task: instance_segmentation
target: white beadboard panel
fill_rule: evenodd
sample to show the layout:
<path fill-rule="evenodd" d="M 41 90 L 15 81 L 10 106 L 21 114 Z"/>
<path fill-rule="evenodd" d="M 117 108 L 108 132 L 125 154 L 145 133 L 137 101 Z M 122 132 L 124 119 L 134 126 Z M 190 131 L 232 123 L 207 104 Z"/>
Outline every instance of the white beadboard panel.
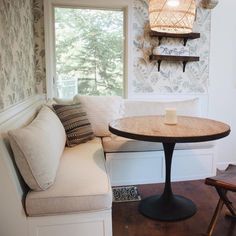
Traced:
<path fill-rule="evenodd" d="M 81 236 L 95 236 L 93 235 L 100 236 L 112 236 L 112 229 L 111 210 L 105 210 L 103 211 L 91 212 L 87 212 L 68 215 L 43 216 L 39 217 L 29 217 L 29 236 Z"/>
<path fill-rule="evenodd" d="M 0 125 L 1 125 L 6 122 L 13 118 L 25 110 L 32 106 L 36 106 L 37 103 L 43 103 L 44 99 L 45 101 L 45 96 L 43 95 L 35 95 L 23 101 L 13 105 L 9 107 L 1 112 L 0 113 Z"/>
<path fill-rule="evenodd" d="M 110 178 L 112 186 L 126 185 L 135 184 L 139 184 L 154 183 L 161 182 L 163 178 L 163 168 L 162 170 L 163 162 L 163 152 L 137 152 L 139 153 L 132 152 L 127 153 L 107 153 L 106 156 L 107 164 L 107 168 Z"/>
<path fill-rule="evenodd" d="M 104 236 L 103 231 L 103 222 L 101 221 L 99 222 L 86 222 L 82 224 L 65 224 L 57 225 L 59 224 L 45 226 L 38 229 L 37 236 L 49 236 L 54 235 L 61 236 L 68 235 L 66 236 L 83 235 L 89 235 Z"/>
<path fill-rule="evenodd" d="M 106 153 L 107 166 L 108 174 L 109 174 L 112 186 L 158 183 L 165 181 L 165 166 L 164 155 L 163 151 L 153 151 L 151 152 L 141 152 L 119 153 Z M 205 178 L 216 174 L 216 151 L 215 147 L 205 149 L 185 150 L 175 150 L 174 153 L 172 163 L 172 170 L 171 177 L 172 181 L 176 181 L 204 179 Z"/>
<path fill-rule="evenodd" d="M 176 150 L 174 153 L 172 163 L 172 180 L 174 181 L 189 180 L 202 179 L 210 176 L 215 175 L 216 171 L 215 164 L 215 152 L 214 148 L 209 148 L 211 149 L 204 149 L 188 150 L 182 151 Z"/>

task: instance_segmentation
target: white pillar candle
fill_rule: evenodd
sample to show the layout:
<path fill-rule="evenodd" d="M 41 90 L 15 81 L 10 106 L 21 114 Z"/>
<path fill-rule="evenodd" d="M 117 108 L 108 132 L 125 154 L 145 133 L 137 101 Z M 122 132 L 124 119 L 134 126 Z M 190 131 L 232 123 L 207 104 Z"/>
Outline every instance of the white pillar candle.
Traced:
<path fill-rule="evenodd" d="M 165 116 L 164 123 L 167 124 L 177 124 L 177 119 L 176 108 L 166 108 L 165 111 Z"/>

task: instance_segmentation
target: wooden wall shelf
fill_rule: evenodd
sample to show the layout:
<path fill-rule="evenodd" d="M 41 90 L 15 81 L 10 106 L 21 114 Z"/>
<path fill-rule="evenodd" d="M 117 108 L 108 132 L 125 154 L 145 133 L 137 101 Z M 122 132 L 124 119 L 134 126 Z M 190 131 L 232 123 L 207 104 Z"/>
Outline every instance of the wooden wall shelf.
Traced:
<path fill-rule="evenodd" d="M 158 63 L 158 71 L 160 71 L 161 62 L 164 60 L 169 61 L 174 61 L 174 62 L 178 61 L 182 61 L 183 63 L 183 72 L 185 72 L 186 64 L 189 62 L 199 61 L 200 59 L 199 57 L 195 56 L 176 56 L 170 55 L 172 56 L 168 55 L 150 55 L 150 61 L 157 61 Z"/>
<path fill-rule="evenodd" d="M 161 41 L 163 37 L 174 38 L 179 38 L 184 40 L 184 46 L 186 46 L 188 40 L 192 40 L 195 39 L 200 38 L 200 33 L 192 32 L 193 33 L 183 34 L 166 33 L 165 33 L 153 31 L 150 31 L 149 35 L 151 36 L 149 37 L 158 37 L 159 41 L 159 46 L 161 43 Z"/>

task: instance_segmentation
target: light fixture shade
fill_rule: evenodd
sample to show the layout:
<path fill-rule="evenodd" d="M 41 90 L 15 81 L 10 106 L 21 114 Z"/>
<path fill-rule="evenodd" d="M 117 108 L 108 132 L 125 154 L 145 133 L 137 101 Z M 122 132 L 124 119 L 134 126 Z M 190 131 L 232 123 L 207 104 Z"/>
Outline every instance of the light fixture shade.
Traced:
<path fill-rule="evenodd" d="M 170 33 L 176 33 L 183 34 L 192 32 L 193 25 L 195 18 L 196 7 L 195 0 L 149 0 L 149 14 L 150 26 L 153 31 L 163 32 Z"/>

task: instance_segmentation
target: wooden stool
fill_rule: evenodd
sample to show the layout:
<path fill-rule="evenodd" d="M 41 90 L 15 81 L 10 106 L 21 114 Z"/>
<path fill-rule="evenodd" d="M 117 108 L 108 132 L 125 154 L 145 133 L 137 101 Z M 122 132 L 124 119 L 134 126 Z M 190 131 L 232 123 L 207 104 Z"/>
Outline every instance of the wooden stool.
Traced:
<path fill-rule="evenodd" d="M 230 213 L 229 217 L 236 219 L 236 211 L 232 203 L 228 198 L 227 195 L 227 191 L 229 191 L 236 192 L 236 165 L 229 165 L 227 169 L 225 171 L 218 175 L 213 177 L 207 178 L 206 177 L 205 184 L 210 185 L 215 187 L 220 197 L 216 208 L 214 214 L 208 227 L 207 234 L 205 235 L 210 236 L 212 236 L 213 231 L 216 224 L 216 222 L 219 216 L 223 206 L 225 204 L 228 209 Z"/>

